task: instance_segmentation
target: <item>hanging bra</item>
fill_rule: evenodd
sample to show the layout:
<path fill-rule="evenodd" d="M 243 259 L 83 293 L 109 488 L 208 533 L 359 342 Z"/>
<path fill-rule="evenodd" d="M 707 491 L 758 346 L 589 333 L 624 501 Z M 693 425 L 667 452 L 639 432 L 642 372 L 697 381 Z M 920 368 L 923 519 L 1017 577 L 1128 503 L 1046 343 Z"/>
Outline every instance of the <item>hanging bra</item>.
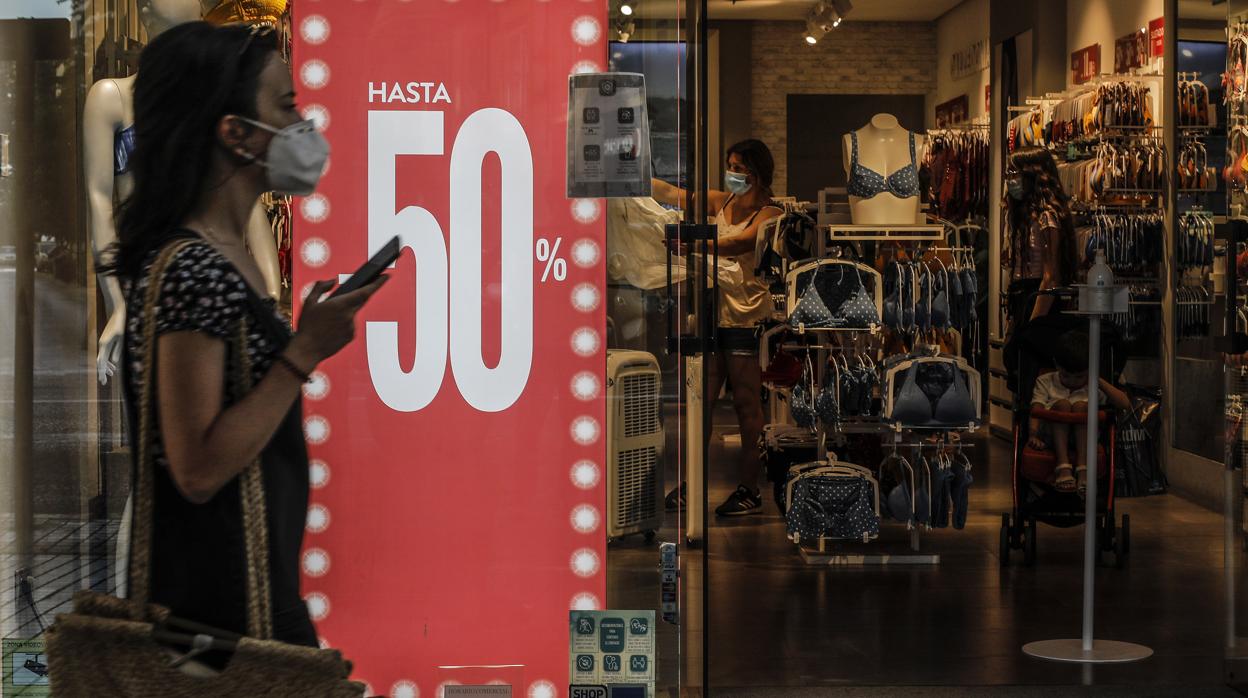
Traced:
<path fill-rule="evenodd" d="M 946 330 L 951 326 L 952 312 L 950 300 L 949 278 L 948 271 L 941 262 L 941 274 L 932 274 L 933 295 L 930 308 L 931 324 L 937 329 Z"/>
<path fill-rule="evenodd" d="M 956 365 L 950 364 L 953 374 L 951 384 L 937 402 L 933 415 L 936 423 L 950 425 L 964 425 L 975 421 L 977 417 L 974 403 L 965 382 L 966 378 L 962 371 L 958 369 Z"/>
<path fill-rule="evenodd" d="M 790 409 L 795 422 L 798 426 L 809 429 L 814 429 L 817 423 L 818 415 L 816 407 L 816 394 L 813 368 L 808 354 L 805 368 L 800 379 L 791 391 Z"/>
<path fill-rule="evenodd" d="M 883 192 L 888 192 L 899 198 L 908 198 L 917 197 L 920 192 L 916 154 L 915 137 L 913 133 L 909 133 L 910 164 L 885 177 L 885 176 L 860 164 L 857 132 L 851 132 L 852 149 L 851 160 L 851 175 L 847 184 L 848 193 L 852 196 L 864 199 L 870 199 Z"/>
<path fill-rule="evenodd" d="M 128 172 L 130 159 L 135 147 L 135 126 L 132 124 L 114 133 L 114 174 L 124 174 Z"/>
<path fill-rule="evenodd" d="M 904 382 L 894 400 L 891 418 L 894 422 L 912 427 L 964 426 L 977 420 L 976 405 L 967 387 L 965 374 L 954 361 L 928 362 L 914 361 L 906 370 Z M 934 407 L 928 396 L 917 383 L 918 368 L 922 363 L 939 367 L 943 364 L 950 371 L 951 381 L 937 400 Z"/>
<path fill-rule="evenodd" d="M 789 325 L 796 328 L 804 326 L 819 327 L 827 327 L 831 325 L 832 315 L 819 291 L 817 282 L 819 273 L 824 265 L 820 265 L 815 268 L 814 274 L 788 319 Z"/>
<path fill-rule="evenodd" d="M 926 425 L 932 420 L 932 407 L 929 399 L 918 386 L 916 379 L 918 363 L 916 361 L 907 370 L 903 385 L 895 399 L 891 417 L 893 421 L 903 424 L 912 425 Z"/>
<path fill-rule="evenodd" d="M 792 327 L 871 329 L 879 325 L 879 313 L 874 301 L 866 290 L 857 264 L 835 264 L 841 268 L 840 277 L 830 284 L 826 275 L 821 278 L 820 273 L 827 264 L 819 264 L 815 268 L 810 280 L 788 319 L 788 324 Z M 847 277 L 845 271 L 847 266 L 854 266 L 856 277 Z"/>

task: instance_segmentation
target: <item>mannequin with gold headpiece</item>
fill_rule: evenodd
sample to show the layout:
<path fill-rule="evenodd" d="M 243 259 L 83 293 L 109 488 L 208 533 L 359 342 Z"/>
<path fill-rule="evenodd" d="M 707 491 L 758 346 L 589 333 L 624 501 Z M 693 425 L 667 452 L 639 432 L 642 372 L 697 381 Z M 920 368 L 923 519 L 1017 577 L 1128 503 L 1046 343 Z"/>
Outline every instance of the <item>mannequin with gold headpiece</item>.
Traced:
<path fill-rule="evenodd" d="M 133 94 L 136 74 L 124 77 L 103 79 L 92 86 L 85 100 L 83 118 L 83 159 L 93 253 L 97 261 L 117 240 L 114 215 L 116 205 L 128 197 L 134 185 L 128 169 L 128 159 L 134 143 Z M 98 340 L 97 377 L 102 385 L 116 372 L 125 324 L 125 304 L 117 278 L 101 275 L 99 281 L 104 298 L 107 320 Z M 139 13 L 149 41 L 170 27 L 203 18 L 205 12 L 213 12 L 235 0 L 138 0 Z M 247 237 L 248 247 L 262 272 L 267 293 L 277 298 L 281 292 L 281 275 L 275 240 L 263 206 L 258 203 L 250 223 Z M 239 1 L 240 7 L 286 5 L 286 1 L 245 2 Z"/>
<path fill-rule="evenodd" d="M 216 24 L 240 23 L 277 25 L 286 9 L 288 0 L 220 0 L 212 9 L 205 11 L 204 20 Z"/>

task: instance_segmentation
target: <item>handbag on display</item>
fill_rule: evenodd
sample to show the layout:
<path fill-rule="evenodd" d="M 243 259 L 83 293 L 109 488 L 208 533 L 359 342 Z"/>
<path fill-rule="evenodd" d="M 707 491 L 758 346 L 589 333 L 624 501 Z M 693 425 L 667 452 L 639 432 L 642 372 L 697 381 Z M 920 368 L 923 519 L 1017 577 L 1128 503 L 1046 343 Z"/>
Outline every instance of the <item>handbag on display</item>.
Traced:
<path fill-rule="evenodd" d="M 148 603 L 153 534 L 155 456 L 152 448 L 154 429 L 154 374 L 156 342 L 156 314 L 164 273 L 176 253 L 192 241 L 184 239 L 169 244 L 161 251 L 151 269 L 144 306 L 143 367 L 143 394 L 139 396 L 136 475 L 128 599 L 86 591 L 75 594 L 73 612 L 59 615 L 46 634 L 51 695 L 78 698 L 85 696 L 125 696 L 129 698 L 218 698 L 259 695 L 281 698 L 359 698 L 365 691 L 364 684 L 348 680 L 351 667 L 337 651 L 300 646 L 272 640 L 268 535 L 261 468 L 258 458 L 239 476 L 246 562 L 247 637 L 175 618 L 163 607 Z M 219 671 L 192 660 L 207 651 L 233 653 L 226 667 Z M 233 385 L 245 390 L 250 388 L 250 367 L 239 365 L 228 368 Z M 247 324 L 241 321 L 233 341 L 245 350 Z"/>

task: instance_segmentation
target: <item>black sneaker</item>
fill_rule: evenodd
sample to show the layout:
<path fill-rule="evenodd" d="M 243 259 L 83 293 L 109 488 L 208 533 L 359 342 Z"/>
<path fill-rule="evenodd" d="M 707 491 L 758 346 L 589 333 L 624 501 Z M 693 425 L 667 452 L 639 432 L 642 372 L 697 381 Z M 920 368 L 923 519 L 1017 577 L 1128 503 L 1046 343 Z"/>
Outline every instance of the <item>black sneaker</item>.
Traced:
<path fill-rule="evenodd" d="M 668 493 L 665 499 L 665 509 L 670 512 L 686 509 L 687 503 L 687 482 L 682 482 L 679 486 Z"/>
<path fill-rule="evenodd" d="M 762 498 L 742 485 L 722 504 L 716 510 L 716 516 L 742 516 L 752 514 L 762 510 Z"/>

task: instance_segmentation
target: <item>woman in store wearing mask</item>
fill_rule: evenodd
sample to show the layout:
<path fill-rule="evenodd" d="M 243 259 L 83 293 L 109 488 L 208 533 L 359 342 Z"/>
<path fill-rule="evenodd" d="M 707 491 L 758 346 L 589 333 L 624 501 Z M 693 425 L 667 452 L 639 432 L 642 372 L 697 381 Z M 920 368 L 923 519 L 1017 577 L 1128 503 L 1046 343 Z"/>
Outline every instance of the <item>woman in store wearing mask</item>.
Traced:
<path fill-rule="evenodd" d="M 312 287 L 293 335 L 265 290 L 264 280 L 244 241 L 252 208 L 265 190 L 305 196 L 313 191 L 328 157 L 328 143 L 298 111 L 289 70 L 280 57 L 275 36 L 265 28 L 220 27 L 196 21 L 167 29 L 142 52 L 134 95 L 136 140 L 130 164 L 135 186 L 120 215 L 118 244 L 109 254 L 111 270 L 120 278 L 126 299 L 125 392 L 135 455 L 136 493 L 128 595 L 167 606 L 175 616 L 235 633 L 316 647 L 317 636 L 299 591 L 299 558 L 309 493 L 309 465 L 301 425 L 300 390 L 314 368 L 353 340 L 356 313 L 385 281 L 330 299 L 323 299 L 334 283 L 321 281 Z"/>
<path fill-rule="evenodd" d="M 765 425 L 761 401 L 761 371 L 758 361 L 759 342 L 758 323 L 771 316 L 773 311 L 769 287 L 754 276 L 756 236 L 765 222 L 782 214 L 782 210 L 772 204 L 773 158 L 765 143 L 752 139 L 735 144 L 726 151 L 725 191 L 709 191 L 707 205 L 718 228 L 718 247 L 720 256 L 740 262 L 743 280 L 737 285 L 720 284 L 718 343 L 716 358 L 706 370 L 707 396 L 718 396 L 726 378 L 730 382 L 741 438 L 738 488 L 715 510 L 719 516 L 739 516 L 761 511 L 762 501 L 758 487 L 761 463 L 756 445 Z M 691 197 L 688 192 L 660 180 L 654 180 L 652 189 L 655 200 L 688 210 Z M 684 502 L 685 488 L 683 483 L 669 498 L 669 505 Z"/>
<path fill-rule="evenodd" d="M 1048 150 L 1038 149 L 1014 153 L 1010 159 L 1011 169 L 1016 173 L 1006 180 L 1006 194 L 1004 202 L 1008 245 L 1006 252 L 1011 274 L 1009 289 L 1009 309 L 1012 327 L 1022 321 L 1025 313 L 1029 319 L 1047 315 L 1053 302 L 1053 296 L 1039 296 L 1028 314 L 1028 301 L 1037 292 L 1070 285 L 1076 268 L 1075 235 L 1069 196 L 1064 192 L 1054 158 Z"/>

